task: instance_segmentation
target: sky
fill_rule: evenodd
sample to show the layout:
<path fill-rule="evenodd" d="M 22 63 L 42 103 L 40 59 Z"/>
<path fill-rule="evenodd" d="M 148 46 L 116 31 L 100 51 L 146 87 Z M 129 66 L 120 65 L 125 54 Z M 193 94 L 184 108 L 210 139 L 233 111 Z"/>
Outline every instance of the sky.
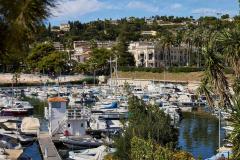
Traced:
<path fill-rule="evenodd" d="M 51 24 L 57 25 L 71 21 L 79 20 L 81 22 L 87 22 L 99 19 L 116 19 L 133 16 L 136 17 L 148 17 L 156 15 L 164 15 L 171 16 L 169 15 L 180 16 L 194 16 L 196 19 L 200 16 L 209 16 L 214 15 L 215 17 L 218 13 L 225 14 L 229 14 L 233 16 L 238 14 L 238 0 L 59 0 L 56 8 L 52 9 L 52 16 L 48 20 Z"/>

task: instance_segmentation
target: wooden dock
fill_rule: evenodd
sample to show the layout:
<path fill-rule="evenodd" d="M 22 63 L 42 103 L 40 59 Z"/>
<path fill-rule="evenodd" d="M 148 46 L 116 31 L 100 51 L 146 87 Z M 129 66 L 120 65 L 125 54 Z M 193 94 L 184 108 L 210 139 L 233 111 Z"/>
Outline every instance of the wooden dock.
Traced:
<path fill-rule="evenodd" d="M 38 139 L 40 147 L 43 157 L 44 160 L 62 160 L 62 159 L 59 154 L 51 138 L 48 133 L 44 132 L 40 132 L 39 137 L 38 135 Z"/>

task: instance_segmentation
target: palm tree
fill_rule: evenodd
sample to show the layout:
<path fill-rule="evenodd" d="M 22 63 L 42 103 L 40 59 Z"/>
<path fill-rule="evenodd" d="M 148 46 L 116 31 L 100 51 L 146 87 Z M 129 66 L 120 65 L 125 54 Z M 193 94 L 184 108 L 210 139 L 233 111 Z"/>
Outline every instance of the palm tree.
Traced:
<path fill-rule="evenodd" d="M 238 26 L 231 30 L 224 30 L 218 37 L 218 41 L 223 47 L 223 53 L 229 65 L 233 68 L 235 75 L 235 79 L 233 87 L 236 94 L 239 94 L 240 92 L 240 70 L 240 30 L 239 26 Z"/>
<path fill-rule="evenodd" d="M 218 40 L 224 48 L 224 54 L 229 63 L 233 68 L 235 72 L 237 78 L 240 78 L 240 29 L 237 27 L 232 30 L 225 30 L 219 35 Z"/>
<path fill-rule="evenodd" d="M 187 64 L 189 67 L 191 59 L 192 45 L 192 30 L 189 29 L 189 30 L 185 32 L 184 37 L 184 41 L 187 45 Z"/>
<path fill-rule="evenodd" d="M 201 81 L 201 82 L 200 86 L 199 86 L 197 91 L 199 95 L 204 94 L 206 97 L 207 101 L 209 105 L 209 106 L 213 107 L 214 105 L 214 101 L 212 97 L 213 95 L 212 89 L 210 85 L 209 84 L 209 79 L 208 77 L 204 77 Z"/>
<path fill-rule="evenodd" d="M 178 47 L 179 53 L 180 55 L 180 49 L 182 44 L 183 38 L 183 32 L 182 31 L 178 31 L 176 34 L 175 41 L 175 43 Z M 178 66 L 182 64 L 180 64 L 180 60 L 179 58 L 179 62 Z"/>
<path fill-rule="evenodd" d="M 203 30 L 201 28 L 197 28 L 199 29 L 194 30 L 193 37 L 193 43 L 196 48 L 197 54 L 197 67 L 201 67 L 201 57 L 202 53 L 201 53 L 203 45 Z"/>
<path fill-rule="evenodd" d="M 222 106 L 229 106 L 232 108 L 231 117 L 232 126 L 234 129 L 231 135 L 231 139 L 233 144 L 233 151 L 234 155 L 233 159 L 240 159 L 240 94 L 239 96 L 240 90 L 240 60 L 239 56 L 240 42 L 240 26 L 236 25 L 238 26 L 232 30 L 225 30 L 219 34 L 217 34 L 218 39 L 217 37 L 215 41 L 216 33 L 210 34 L 208 30 L 206 31 L 207 35 L 211 35 L 204 37 L 203 43 L 205 47 L 204 52 L 206 62 L 206 66 L 205 75 L 200 88 L 199 89 L 200 92 L 205 92 L 206 96 L 211 97 L 211 93 L 215 92 L 220 95 L 221 103 L 222 101 Z M 234 73 L 236 77 L 236 81 L 234 85 L 236 89 L 234 95 L 235 99 L 231 101 L 235 103 L 232 106 L 230 100 L 232 96 L 229 92 L 228 82 L 227 82 L 226 78 L 223 73 L 223 70 L 225 66 L 225 61 L 222 59 L 225 58 L 229 63 L 229 64 L 233 69 L 235 73 Z M 210 86 L 213 88 L 208 88 Z M 240 6 L 240 0 L 239 1 Z"/>
<path fill-rule="evenodd" d="M 233 159 L 239 159 L 240 157 L 240 97 L 238 96 L 236 96 L 234 100 L 234 112 L 232 112 L 231 123 L 232 121 L 232 127 L 234 128 L 230 138 L 233 144 L 233 151 L 234 155 Z"/>
<path fill-rule="evenodd" d="M 34 40 L 34 35 L 37 34 L 39 28 L 44 24 L 44 20 L 51 14 L 51 8 L 55 7 L 56 1 L 57 0 L 9 0 L 11 1 L 6 0 L 0 0 L 1 7 L 0 8 L 0 22 L 6 25 L 4 32 L 5 38 L 0 40 L 5 41 L 4 45 L 0 49 L 0 53 L 4 54 L 7 57 L 14 53 L 15 55 L 16 53 L 20 56 L 12 56 L 12 58 L 17 58 L 26 53 L 29 48 L 29 44 Z"/>
<path fill-rule="evenodd" d="M 220 106 L 223 107 L 231 107 L 231 103 L 230 99 L 231 97 L 229 89 L 229 85 L 226 77 L 224 74 L 224 61 L 219 52 L 218 47 L 215 40 L 215 35 L 213 35 L 211 40 L 209 40 L 208 44 L 203 48 L 203 52 L 205 59 L 205 69 L 203 81 L 202 85 L 200 89 L 201 90 L 205 92 L 205 95 L 209 95 L 209 93 L 217 93 L 220 97 Z M 206 92 L 206 85 L 208 85 L 212 86 L 211 91 Z M 213 103 L 209 102 L 210 106 Z"/>
<path fill-rule="evenodd" d="M 160 41 L 161 41 L 163 47 L 164 61 L 165 64 L 164 64 L 166 68 L 166 65 L 171 67 L 172 63 L 171 56 L 171 48 L 174 43 L 174 37 L 172 33 L 172 32 L 167 31 L 166 33 L 165 31 L 165 33 L 161 35 Z M 165 49 L 167 49 L 167 57 L 165 54 Z M 165 61 L 168 60 L 168 62 Z"/>

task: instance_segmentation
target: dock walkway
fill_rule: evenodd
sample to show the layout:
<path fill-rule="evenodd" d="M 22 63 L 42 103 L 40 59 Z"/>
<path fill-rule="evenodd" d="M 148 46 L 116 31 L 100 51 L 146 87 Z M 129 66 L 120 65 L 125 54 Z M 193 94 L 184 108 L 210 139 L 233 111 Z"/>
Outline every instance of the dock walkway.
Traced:
<path fill-rule="evenodd" d="M 59 154 L 51 138 L 48 133 L 44 132 L 40 132 L 39 137 L 38 135 L 38 139 L 41 150 L 43 157 L 44 160 L 62 160 L 62 159 Z"/>

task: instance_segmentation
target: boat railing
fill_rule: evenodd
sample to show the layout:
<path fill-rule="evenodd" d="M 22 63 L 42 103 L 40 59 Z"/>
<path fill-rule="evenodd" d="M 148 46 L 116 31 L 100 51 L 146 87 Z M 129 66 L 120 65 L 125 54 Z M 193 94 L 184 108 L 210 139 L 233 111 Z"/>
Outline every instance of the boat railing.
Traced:
<path fill-rule="evenodd" d="M 74 120 L 87 119 L 89 116 L 87 113 L 80 109 L 68 109 L 67 112 L 67 119 L 70 120 Z"/>

